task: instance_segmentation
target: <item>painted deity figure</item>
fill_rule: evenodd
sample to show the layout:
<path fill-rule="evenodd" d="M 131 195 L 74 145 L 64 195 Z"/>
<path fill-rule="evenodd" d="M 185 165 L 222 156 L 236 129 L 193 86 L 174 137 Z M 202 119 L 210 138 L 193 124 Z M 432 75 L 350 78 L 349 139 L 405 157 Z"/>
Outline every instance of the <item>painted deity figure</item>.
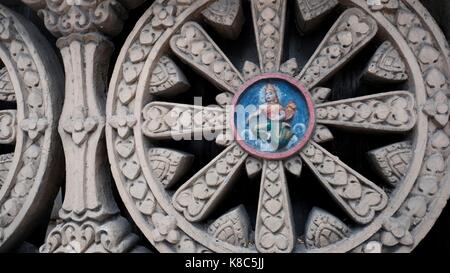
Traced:
<path fill-rule="evenodd" d="M 281 105 L 278 94 L 277 89 L 274 85 L 269 83 L 263 88 L 264 96 L 264 103 L 258 106 L 257 110 L 249 116 L 248 121 L 250 129 L 254 136 L 264 142 L 270 144 L 273 151 L 279 150 L 288 145 L 289 142 L 293 136 L 292 127 L 290 123 L 295 115 L 297 110 L 296 104 L 291 100 L 285 107 Z"/>

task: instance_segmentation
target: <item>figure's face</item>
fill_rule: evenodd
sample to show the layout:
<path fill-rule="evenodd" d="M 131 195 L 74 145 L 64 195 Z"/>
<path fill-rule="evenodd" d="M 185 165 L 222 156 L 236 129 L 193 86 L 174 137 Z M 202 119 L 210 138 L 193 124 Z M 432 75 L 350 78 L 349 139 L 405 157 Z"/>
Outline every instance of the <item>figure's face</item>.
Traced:
<path fill-rule="evenodd" d="M 274 93 L 272 92 L 266 92 L 265 97 L 265 98 L 267 102 L 271 102 L 275 101 L 276 98 Z"/>

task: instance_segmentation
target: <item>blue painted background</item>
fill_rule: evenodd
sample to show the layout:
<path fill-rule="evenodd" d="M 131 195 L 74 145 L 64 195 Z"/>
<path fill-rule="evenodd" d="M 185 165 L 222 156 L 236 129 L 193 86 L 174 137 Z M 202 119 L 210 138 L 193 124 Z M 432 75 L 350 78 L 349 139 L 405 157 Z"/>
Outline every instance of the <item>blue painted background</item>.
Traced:
<path fill-rule="evenodd" d="M 287 146 L 274 151 L 268 143 L 259 139 L 255 140 L 255 137 L 250 137 L 252 134 L 246 121 L 251 113 L 245 113 L 245 119 L 240 118 L 239 115 L 235 114 L 235 124 L 240 136 L 250 147 L 263 152 L 280 153 L 285 152 L 298 144 L 304 136 L 307 130 L 307 126 L 309 122 L 309 113 L 306 101 L 300 90 L 288 82 L 281 79 L 265 79 L 255 83 L 246 90 L 240 97 L 237 104 L 245 107 L 251 105 L 258 106 L 266 103 L 264 88 L 267 84 L 271 83 L 278 89 L 277 91 L 280 104 L 285 108 L 290 101 L 294 101 L 297 107 L 296 115 L 289 122 L 292 127 L 292 130 L 294 134 Z"/>

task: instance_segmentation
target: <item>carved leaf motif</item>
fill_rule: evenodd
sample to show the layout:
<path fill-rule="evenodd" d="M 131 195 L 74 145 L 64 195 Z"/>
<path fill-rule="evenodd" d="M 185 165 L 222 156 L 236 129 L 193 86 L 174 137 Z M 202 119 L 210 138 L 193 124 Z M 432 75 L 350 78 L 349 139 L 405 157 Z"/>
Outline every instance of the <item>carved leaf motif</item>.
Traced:
<path fill-rule="evenodd" d="M 412 144 L 409 140 L 404 142 L 396 143 L 369 152 L 369 156 L 375 167 L 385 180 L 387 183 L 394 185 L 398 184 L 403 178 L 407 172 L 413 156 Z"/>
<path fill-rule="evenodd" d="M 385 132 L 402 132 L 411 130 L 414 126 L 416 122 L 415 101 L 413 96 L 407 91 L 390 92 L 344 100 L 326 103 L 317 105 L 316 110 L 318 123 L 336 126 L 349 129 L 368 131 Z"/>
<path fill-rule="evenodd" d="M 161 96 L 173 96 L 179 94 L 188 90 L 190 86 L 184 74 L 171 59 L 166 56 L 162 56 L 159 61 L 152 73 L 149 89 L 150 93 Z"/>
<path fill-rule="evenodd" d="M 174 195 L 172 199 L 172 203 L 177 210 L 183 213 L 186 219 L 192 222 L 196 222 L 202 220 L 211 212 L 224 196 L 237 177 L 238 172 L 248 155 L 238 146 L 235 143 L 227 148 L 207 165 L 179 188 Z"/>
<path fill-rule="evenodd" d="M 374 217 L 376 212 L 382 210 L 387 204 L 388 198 L 385 192 L 375 184 L 364 177 L 314 142 L 310 142 L 301 152 L 301 156 L 303 160 L 311 169 L 318 179 L 339 204 L 356 222 L 364 224 L 371 222 Z"/>
<path fill-rule="evenodd" d="M 296 15 L 297 23 L 299 30 L 303 33 L 308 32 L 316 27 L 322 20 L 334 7 L 338 5 L 338 0 L 296 0 Z"/>
<path fill-rule="evenodd" d="M 230 211 L 222 216 L 216 220 L 209 226 L 208 231 L 209 234 L 218 239 L 236 246 L 245 247 L 249 244 L 249 233 L 251 228 L 249 219 L 246 211 L 244 207 L 241 205 L 236 208 Z"/>
<path fill-rule="evenodd" d="M 307 88 L 311 88 L 330 77 L 342 66 L 346 63 L 357 53 L 374 37 L 377 32 L 377 25 L 374 19 L 358 8 L 351 8 L 344 12 L 333 26 L 315 52 L 302 71 L 297 77 Z"/>
<path fill-rule="evenodd" d="M 348 236 L 350 231 L 347 225 L 337 218 L 329 213 L 321 209 L 315 207 L 311 211 L 306 224 L 306 245 L 308 249 L 315 248 L 322 248 L 335 243 L 343 239 Z"/>
<path fill-rule="evenodd" d="M 401 56 L 398 52 L 392 45 L 390 41 L 386 41 L 380 46 L 371 60 L 368 67 L 366 77 L 372 80 L 376 80 L 384 82 L 401 82 L 407 80 L 408 76 L 406 72 L 406 68 Z"/>
<path fill-rule="evenodd" d="M 239 72 L 203 29 L 200 25 L 194 22 L 187 22 L 182 28 L 180 34 L 173 36 L 170 42 L 171 49 L 181 60 L 187 63 L 200 73 L 202 74 L 218 87 L 223 89 L 232 93 L 236 92 L 239 87 L 243 84 L 243 79 Z"/>
<path fill-rule="evenodd" d="M 193 160 L 193 156 L 189 154 L 184 153 L 173 150 L 161 148 L 150 148 L 149 151 L 149 160 L 153 176 L 156 179 L 166 187 L 170 187 L 180 179 L 189 169 L 191 165 Z"/>
<path fill-rule="evenodd" d="M 255 235 L 255 244 L 259 252 L 269 253 L 278 252 L 290 252 L 293 250 L 296 238 L 291 205 L 284 171 L 283 162 L 279 161 L 268 161 L 264 161 L 257 215 Z"/>
<path fill-rule="evenodd" d="M 16 100 L 15 95 L 15 93 L 11 82 L 9 76 L 8 72 L 5 67 L 0 69 L 0 100 L 9 101 L 14 101 Z"/>
<path fill-rule="evenodd" d="M 224 37 L 230 39 L 236 39 L 239 35 L 241 31 L 244 21 L 244 17 L 242 5 L 240 0 L 218 0 L 213 3 L 206 9 L 202 13 L 203 16 L 206 22 L 211 25 L 214 29 Z"/>
<path fill-rule="evenodd" d="M 149 137 L 156 139 L 169 139 L 167 138 L 181 139 L 184 137 L 191 137 L 191 135 L 201 133 L 217 133 L 222 130 L 226 129 L 226 115 L 223 109 L 218 107 L 205 107 L 189 105 L 161 102 L 150 102 L 143 110 L 144 123 L 142 129 L 144 134 Z"/>

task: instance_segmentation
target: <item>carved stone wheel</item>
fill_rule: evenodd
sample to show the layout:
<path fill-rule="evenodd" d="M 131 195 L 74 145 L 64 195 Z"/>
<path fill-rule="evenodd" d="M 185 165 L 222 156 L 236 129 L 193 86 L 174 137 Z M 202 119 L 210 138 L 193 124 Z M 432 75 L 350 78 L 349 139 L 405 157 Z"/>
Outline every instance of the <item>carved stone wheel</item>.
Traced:
<path fill-rule="evenodd" d="M 448 47 L 442 34 L 423 6 L 415 0 L 347 1 L 312 0 L 285 1 L 281 0 L 227 0 L 211 1 L 170 0 L 155 2 L 138 22 L 122 49 L 110 84 L 107 107 L 107 144 L 113 174 L 121 196 L 133 219 L 152 244 L 161 252 L 410 252 L 428 232 L 448 199 L 450 186 L 447 162 L 449 148 Z M 340 159 L 338 137 L 355 139 L 355 135 L 372 143 L 369 150 L 354 151 L 355 157 L 370 160 L 373 168 L 356 168 Z M 334 82 L 342 80 L 346 68 L 362 62 L 367 66 L 359 70 L 357 95 L 336 90 Z M 241 116 L 240 106 L 254 106 L 254 110 Z M 265 117 L 265 123 L 252 126 L 250 120 Z M 203 96 L 203 105 L 194 104 L 193 96 Z M 315 51 L 307 50 L 304 43 L 315 46 Z"/>
<path fill-rule="evenodd" d="M 24 239 L 35 226 L 51 204 L 53 199 L 56 195 L 59 184 L 56 178 L 61 167 L 59 163 L 62 155 L 56 130 L 56 126 L 60 110 L 60 93 L 63 87 L 60 83 L 63 78 L 56 56 L 35 27 L 7 8 L 0 4 L 0 142 L 1 146 L 0 165 L 0 251 L 5 251 L 15 246 Z"/>

